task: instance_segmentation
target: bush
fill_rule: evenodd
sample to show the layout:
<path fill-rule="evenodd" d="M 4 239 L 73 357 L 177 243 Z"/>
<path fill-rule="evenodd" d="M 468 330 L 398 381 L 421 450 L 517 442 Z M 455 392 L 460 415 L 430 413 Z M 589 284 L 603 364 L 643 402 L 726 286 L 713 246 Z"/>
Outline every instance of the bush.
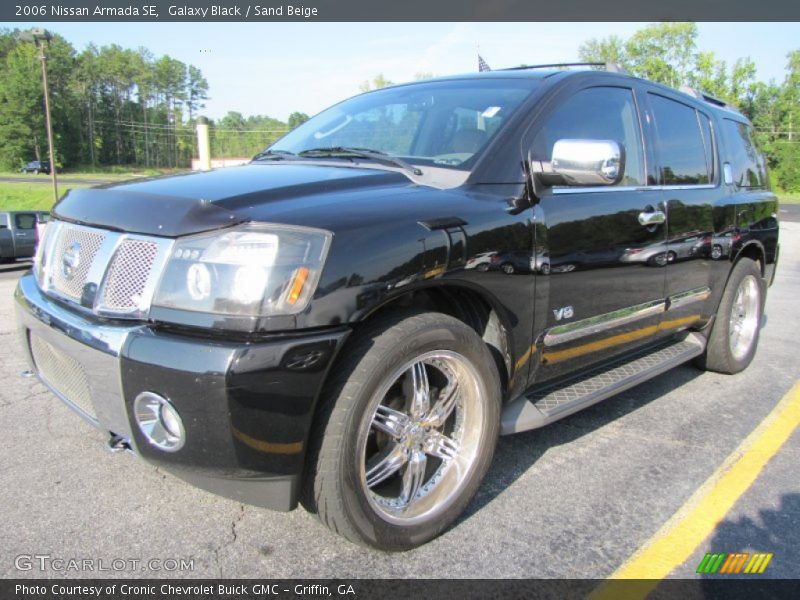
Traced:
<path fill-rule="evenodd" d="M 785 191 L 795 193 L 800 191 L 800 143 L 786 143 L 780 145 L 776 152 L 777 164 L 775 171 L 775 178 L 779 187 Z"/>

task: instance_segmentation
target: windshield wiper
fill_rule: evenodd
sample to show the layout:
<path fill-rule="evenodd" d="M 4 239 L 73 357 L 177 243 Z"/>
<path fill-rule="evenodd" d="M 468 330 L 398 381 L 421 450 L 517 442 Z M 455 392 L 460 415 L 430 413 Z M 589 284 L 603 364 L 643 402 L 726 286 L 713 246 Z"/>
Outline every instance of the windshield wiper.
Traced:
<path fill-rule="evenodd" d="M 262 159 L 280 160 L 296 156 L 293 152 L 278 149 L 276 150 L 271 149 L 267 149 L 261 152 L 260 152 L 253 157 L 252 160 L 264 160 Z"/>
<path fill-rule="evenodd" d="M 301 157 L 347 156 L 349 156 L 365 158 L 389 165 L 399 167 L 418 176 L 423 174 L 421 170 L 401 159 L 381 151 L 364 148 L 336 146 L 338 147 L 323 147 L 304 150 L 297 154 Z"/>

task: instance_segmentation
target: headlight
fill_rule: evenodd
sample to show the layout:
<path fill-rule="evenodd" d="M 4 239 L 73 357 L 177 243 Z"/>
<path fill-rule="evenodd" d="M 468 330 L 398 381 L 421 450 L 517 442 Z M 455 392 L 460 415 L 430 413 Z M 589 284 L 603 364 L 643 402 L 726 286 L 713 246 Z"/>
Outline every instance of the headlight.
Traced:
<path fill-rule="evenodd" d="M 305 309 L 315 290 L 328 250 L 332 234 L 326 231 L 282 225 L 249 225 L 229 230 L 221 234 L 205 234 L 181 239 L 176 242 L 153 301 L 154 306 L 215 314 L 245 316 L 270 316 L 296 314 Z"/>

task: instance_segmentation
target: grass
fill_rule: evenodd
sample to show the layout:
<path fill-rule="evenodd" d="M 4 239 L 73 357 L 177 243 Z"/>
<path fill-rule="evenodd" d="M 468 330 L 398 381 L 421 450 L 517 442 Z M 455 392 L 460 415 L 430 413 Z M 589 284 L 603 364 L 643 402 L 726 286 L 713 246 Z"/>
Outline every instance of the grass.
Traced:
<path fill-rule="evenodd" d="M 76 179 L 99 179 L 111 181 L 118 181 L 140 177 L 148 177 L 186 172 L 186 169 L 166 169 L 115 166 L 103 168 L 76 168 L 58 172 L 58 179 L 67 182 Z M 49 175 L 43 174 L 35 175 L 23 173 L 19 171 L 0 171 L 0 177 L 23 177 L 43 179 L 49 179 Z"/>
<path fill-rule="evenodd" d="M 53 191 L 50 185 L 35 183 L 6 183 L 0 182 L 0 210 L 51 210 L 53 203 Z M 63 196 L 68 189 L 89 186 L 65 183 L 64 185 L 59 185 L 59 194 Z"/>
<path fill-rule="evenodd" d="M 779 199 L 780 203 L 785 204 L 800 204 L 800 193 L 785 193 L 781 192 L 777 195 L 779 195 Z"/>
<path fill-rule="evenodd" d="M 0 171 L 0 177 L 26 178 L 31 181 L 9 182 L 0 182 L 0 210 L 51 210 L 53 203 L 52 189 L 49 176 L 44 174 L 36 175 L 17 172 Z M 112 182 L 129 180 L 134 178 L 147 177 L 185 172 L 185 169 L 147 169 L 127 167 L 110 167 L 102 169 L 89 169 L 72 170 L 58 174 L 58 181 L 59 197 L 71 188 L 90 187 L 80 181 L 87 179 Z"/>

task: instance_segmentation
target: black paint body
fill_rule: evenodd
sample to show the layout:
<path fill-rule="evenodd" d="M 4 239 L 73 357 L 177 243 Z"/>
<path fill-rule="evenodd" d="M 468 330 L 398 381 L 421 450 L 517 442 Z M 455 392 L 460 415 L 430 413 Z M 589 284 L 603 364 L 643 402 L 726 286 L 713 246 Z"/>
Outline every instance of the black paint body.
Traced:
<path fill-rule="evenodd" d="M 663 87 L 625 76 L 598 72 L 517 72 L 480 74 L 481 77 L 529 78 L 532 94 L 489 145 L 463 185 L 443 190 L 415 184 L 399 171 L 322 162 L 255 162 L 246 166 L 72 191 L 55 208 L 56 218 L 129 232 L 175 237 L 252 222 L 294 224 L 332 231 L 334 239 L 315 295 L 305 313 L 290 317 L 238 320 L 153 310 L 145 333 L 132 339 L 122 357 L 123 386 L 128 404 L 143 389 L 159 390 L 173 401 L 187 422 L 187 447 L 170 455 L 138 442 L 141 454 L 194 482 L 226 494 L 285 510 L 295 505 L 314 408 L 338 352 L 347 352 L 347 335 L 378 311 L 431 289 L 469 292 L 495 314 L 502 340 L 497 343 L 505 400 L 513 400 L 534 384 L 557 378 L 687 328 L 704 330 L 714 315 L 733 262 L 743 253 L 761 260 L 766 281 L 771 282 L 778 253 L 777 200 L 768 189 L 739 189 L 723 182 L 720 165 L 726 161 L 725 142 L 717 135 L 715 180 L 706 186 L 668 187 L 659 182 L 658 156 L 646 92 L 652 89 L 704 112 L 719 132 L 721 116 L 744 121 L 743 117 Z M 634 189 L 590 188 L 565 192 L 539 185 L 534 196 L 526 163 L 537 128 L 562 101 L 582 88 L 615 85 L 633 90 L 637 99 L 647 161 L 648 185 Z M 705 287 L 711 289 L 709 299 L 549 349 L 543 341 L 561 307 L 571 306 L 578 321 Z M 258 482 L 273 479 L 287 484 L 279 500 L 256 500 L 236 487 L 243 481 Z M 676 257 L 665 264 L 624 260 L 627 251 L 659 243 Z M 468 266 L 471 257 L 514 253 L 515 272 Z M 637 222 L 637 215 L 650 206 L 667 212 L 667 224 L 647 230 Z M 714 239 L 724 249 L 711 258 Z M 208 484 L 208 477 L 222 478 L 221 487 Z"/>

